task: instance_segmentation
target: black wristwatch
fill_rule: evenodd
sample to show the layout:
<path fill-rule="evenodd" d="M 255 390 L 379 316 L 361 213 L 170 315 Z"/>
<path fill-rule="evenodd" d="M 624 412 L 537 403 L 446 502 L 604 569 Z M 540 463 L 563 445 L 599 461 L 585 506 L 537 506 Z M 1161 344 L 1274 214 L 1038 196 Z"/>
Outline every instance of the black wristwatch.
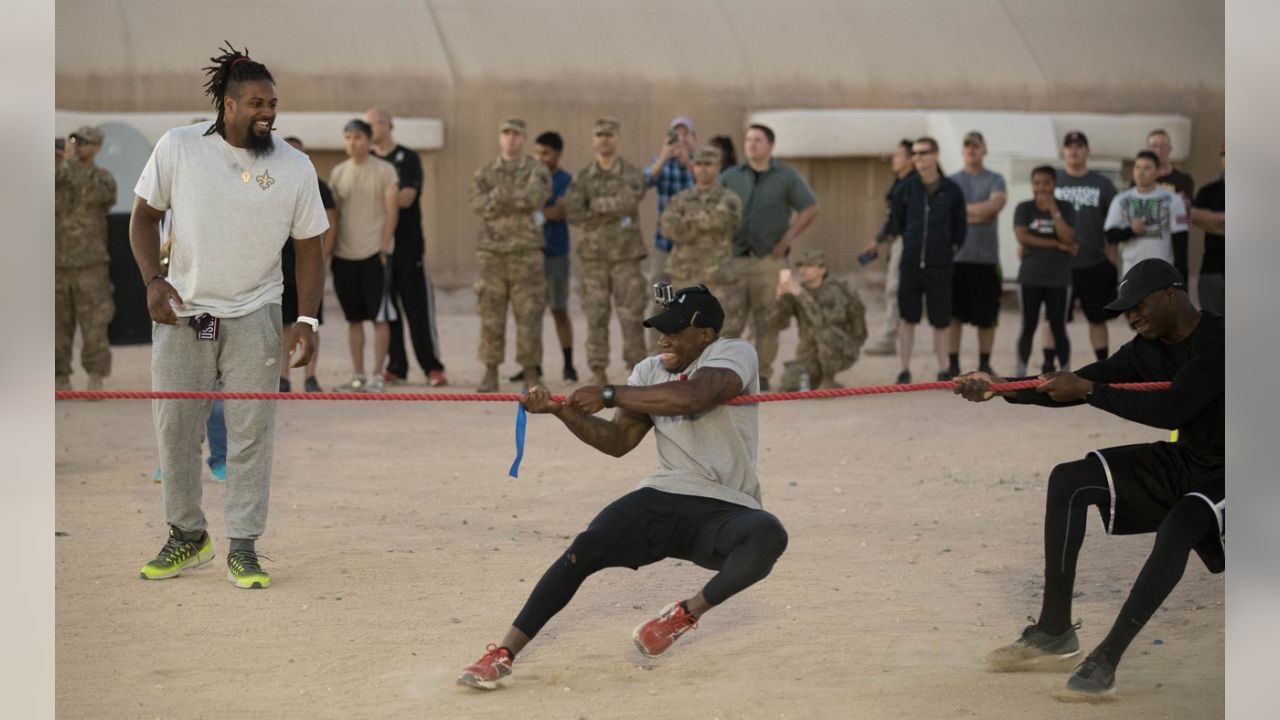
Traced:
<path fill-rule="evenodd" d="M 604 408 L 615 408 L 615 389 L 613 385 L 605 385 L 602 389 L 602 397 Z"/>

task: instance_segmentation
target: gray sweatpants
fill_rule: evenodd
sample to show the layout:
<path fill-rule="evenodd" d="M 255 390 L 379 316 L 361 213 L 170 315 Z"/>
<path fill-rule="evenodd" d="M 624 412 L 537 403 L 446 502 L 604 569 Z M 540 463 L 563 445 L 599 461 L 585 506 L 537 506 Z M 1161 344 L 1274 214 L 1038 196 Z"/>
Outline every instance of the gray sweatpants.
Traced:
<path fill-rule="evenodd" d="M 152 384 L 156 391 L 207 391 L 220 379 L 226 391 L 277 392 L 282 331 L 280 304 L 270 304 L 241 318 L 222 319 L 218 340 L 202 341 L 184 317 L 174 326 L 153 323 Z M 224 403 L 228 438 L 226 508 L 228 535 L 234 539 L 256 539 L 263 533 L 266 522 L 273 451 L 276 400 L 229 400 Z M 202 510 L 201 443 L 211 400 L 154 400 L 153 417 L 158 442 L 167 523 L 186 532 L 206 531 L 208 522 Z"/>
<path fill-rule="evenodd" d="M 903 244 L 901 237 L 894 236 L 889 245 L 890 252 L 886 268 L 885 295 L 885 314 L 882 328 L 878 337 L 873 341 L 896 349 L 898 328 L 901 322 L 898 307 L 898 291 Z"/>

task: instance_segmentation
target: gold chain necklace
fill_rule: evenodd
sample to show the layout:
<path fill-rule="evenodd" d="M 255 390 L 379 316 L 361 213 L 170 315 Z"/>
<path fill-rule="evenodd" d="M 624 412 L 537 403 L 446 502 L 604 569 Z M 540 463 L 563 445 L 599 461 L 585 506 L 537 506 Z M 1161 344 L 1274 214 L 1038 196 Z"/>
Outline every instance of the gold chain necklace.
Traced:
<path fill-rule="evenodd" d="M 224 147 L 236 166 L 241 170 L 241 178 L 243 183 L 249 183 L 253 176 L 252 172 L 256 165 L 257 160 L 255 159 L 247 170 L 239 161 L 229 143 L 224 139 Z"/>

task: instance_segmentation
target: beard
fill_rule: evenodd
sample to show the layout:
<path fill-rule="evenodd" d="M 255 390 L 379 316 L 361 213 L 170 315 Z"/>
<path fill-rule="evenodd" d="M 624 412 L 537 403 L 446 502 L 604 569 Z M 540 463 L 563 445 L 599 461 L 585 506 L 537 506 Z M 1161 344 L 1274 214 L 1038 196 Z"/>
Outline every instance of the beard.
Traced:
<path fill-rule="evenodd" d="M 243 143 L 246 150 L 255 158 L 266 156 L 272 152 L 274 148 L 274 142 L 273 133 L 269 131 L 263 135 L 259 135 L 255 132 L 252 123 L 246 129 L 243 139 Z"/>

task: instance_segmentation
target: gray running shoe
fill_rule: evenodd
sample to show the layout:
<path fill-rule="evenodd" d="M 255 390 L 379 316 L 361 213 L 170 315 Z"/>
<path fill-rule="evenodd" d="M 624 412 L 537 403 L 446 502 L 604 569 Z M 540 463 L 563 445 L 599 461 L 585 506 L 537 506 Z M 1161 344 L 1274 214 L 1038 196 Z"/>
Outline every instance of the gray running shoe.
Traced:
<path fill-rule="evenodd" d="M 1076 624 L 1060 635 L 1051 635 L 1039 629 L 1034 622 L 1025 628 L 1020 638 L 1013 643 L 995 650 L 988 654 L 986 659 L 989 672 L 1020 672 L 1040 670 L 1057 670 L 1060 661 L 1077 655 L 1080 651 L 1079 643 L 1075 630 L 1081 626 Z"/>
<path fill-rule="evenodd" d="M 1091 654 L 1074 671 L 1067 681 L 1066 686 L 1055 694 L 1056 699 L 1065 702 L 1101 702 L 1113 699 L 1115 688 L 1115 666 L 1095 655 Z"/>

